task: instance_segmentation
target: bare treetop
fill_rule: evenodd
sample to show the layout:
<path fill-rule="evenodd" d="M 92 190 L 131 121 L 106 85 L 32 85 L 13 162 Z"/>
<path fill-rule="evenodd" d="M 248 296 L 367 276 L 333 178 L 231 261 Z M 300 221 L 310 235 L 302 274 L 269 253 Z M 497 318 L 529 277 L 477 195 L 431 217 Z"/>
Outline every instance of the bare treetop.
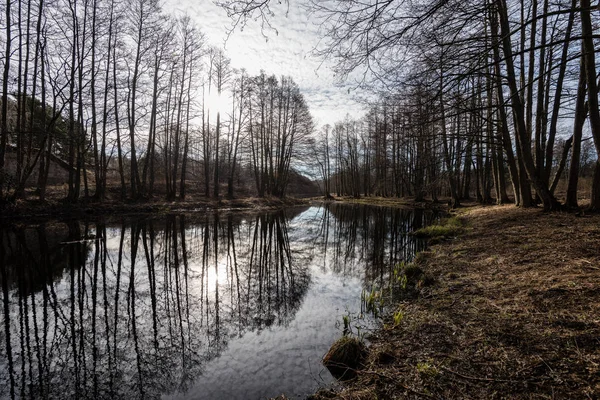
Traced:
<path fill-rule="evenodd" d="M 278 31 L 271 23 L 271 18 L 275 16 L 272 6 L 272 0 L 215 0 L 214 3 L 226 10 L 227 14 L 232 20 L 232 25 L 230 33 L 234 31 L 238 26 L 242 31 L 250 19 L 260 23 L 262 33 L 266 38 L 265 31 L 273 31 L 278 35 Z M 284 3 L 288 6 L 286 10 L 286 16 L 289 8 L 289 0 L 278 0 L 276 4 L 280 5 Z"/>

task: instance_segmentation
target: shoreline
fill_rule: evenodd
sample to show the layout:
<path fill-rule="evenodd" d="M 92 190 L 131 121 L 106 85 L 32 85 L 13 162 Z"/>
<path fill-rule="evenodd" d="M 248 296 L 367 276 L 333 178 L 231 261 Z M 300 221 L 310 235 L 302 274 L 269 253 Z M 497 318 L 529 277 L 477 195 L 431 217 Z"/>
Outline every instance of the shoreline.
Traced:
<path fill-rule="evenodd" d="M 334 200 L 328 200 L 335 202 L 341 202 L 349 204 L 359 204 L 372 206 L 414 209 L 419 209 L 441 211 L 448 212 L 448 205 L 446 199 L 436 202 L 430 200 L 416 201 L 411 198 L 404 198 L 386 197 L 373 196 L 369 197 L 362 197 L 358 198 L 350 197 L 335 197 Z"/>
<path fill-rule="evenodd" d="M 544 213 L 539 209 L 523 209 L 512 206 L 476 206 L 460 208 L 454 213 L 465 225 L 463 232 L 449 240 L 433 243 L 416 259 L 417 266 L 434 279 L 433 285 L 421 288 L 417 298 L 395 302 L 380 328 L 369 338 L 368 355 L 355 380 L 345 384 L 340 392 L 324 389 L 307 398 L 314 400 L 330 399 L 433 398 L 457 399 L 472 398 L 595 398 L 600 395 L 600 233 L 600 215 L 581 216 L 565 213 Z M 401 312 L 403 317 L 399 325 L 392 321 L 393 312 Z"/>
<path fill-rule="evenodd" d="M 288 197 L 284 198 L 273 198 L 269 197 L 261 198 L 249 197 L 251 198 L 219 199 L 202 198 L 194 200 L 177 200 L 171 201 L 161 200 L 127 201 L 123 202 L 110 200 L 99 202 L 90 201 L 86 202 L 70 203 L 60 200 L 53 200 L 42 203 L 38 201 L 22 201 L 15 204 L 3 205 L 0 209 L 0 219 L 13 220 L 48 218 L 50 219 L 67 217 L 72 218 L 81 218 L 110 215 L 118 216 L 139 215 L 159 215 L 181 213 L 213 212 L 274 210 L 289 207 L 301 206 L 310 204 L 310 199 Z"/>
<path fill-rule="evenodd" d="M 50 219 L 61 218 L 83 218 L 107 215 L 121 216 L 134 215 L 160 215 L 178 213 L 217 212 L 239 212 L 275 210 L 290 207 L 329 203 L 360 204 L 376 206 L 413 209 L 415 208 L 442 211 L 447 211 L 447 206 L 444 202 L 434 203 L 430 201 L 416 202 L 408 198 L 393 198 L 367 197 L 359 198 L 343 197 L 328 199 L 321 197 L 300 198 L 292 197 L 279 198 L 273 197 L 243 197 L 231 199 L 222 198 L 218 199 L 202 197 L 193 198 L 185 200 L 151 200 L 129 201 L 106 200 L 101 202 L 91 200 L 74 203 L 54 199 L 43 202 L 36 200 L 23 200 L 13 204 L 7 203 L 0 205 L 0 220 L 21 220 L 29 218 L 35 219 L 46 218 Z"/>

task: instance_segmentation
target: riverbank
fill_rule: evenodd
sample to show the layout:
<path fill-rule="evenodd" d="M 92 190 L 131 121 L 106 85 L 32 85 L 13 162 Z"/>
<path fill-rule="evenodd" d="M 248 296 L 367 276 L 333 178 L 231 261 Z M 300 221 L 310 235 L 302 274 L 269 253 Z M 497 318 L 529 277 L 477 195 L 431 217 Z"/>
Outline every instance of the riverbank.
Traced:
<path fill-rule="evenodd" d="M 332 201 L 337 201 L 354 204 L 362 204 L 372 206 L 376 206 L 411 209 L 421 209 L 441 211 L 448 211 L 448 206 L 447 201 L 442 201 L 434 202 L 430 200 L 416 201 L 412 197 L 408 198 L 384 197 L 373 196 L 356 198 L 349 196 L 343 196 L 339 197 L 334 197 Z"/>
<path fill-rule="evenodd" d="M 283 198 L 271 197 L 244 197 L 232 199 L 221 198 L 217 199 L 200 196 L 189 196 L 186 200 L 167 201 L 163 199 L 133 201 L 107 200 L 100 202 L 92 199 L 73 203 L 60 199 L 52 198 L 44 202 L 37 200 L 20 200 L 14 203 L 0 204 L 0 218 L 20 219 L 33 218 L 50 218 L 73 217 L 82 218 L 88 216 L 157 214 L 188 213 L 214 211 L 252 211 L 281 209 L 288 207 L 316 204 L 321 204 L 325 202 L 338 202 L 410 209 L 416 208 L 438 210 L 447 210 L 445 203 L 427 201 L 419 202 L 406 198 L 394 198 L 372 197 L 365 198 L 337 197 L 327 200 L 322 197 L 303 198 L 287 197 Z"/>
<path fill-rule="evenodd" d="M 547 214 L 538 209 L 520 209 L 513 206 L 476 207 L 459 210 L 458 216 L 465 226 L 462 233 L 456 238 L 433 245 L 418 258 L 419 267 L 436 281 L 433 285 L 422 289 L 418 298 L 399 303 L 395 311 L 403 316 L 400 322 L 386 321 L 385 326 L 369 339 L 369 355 L 356 380 L 347 384 L 342 392 L 321 391 L 311 398 L 361 399 L 424 398 L 464 399 L 503 398 L 598 398 L 600 392 L 600 215 Z"/>
<path fill-rule="evenodd" d="M 201 197 L 180 201 L 151 200 L 141 201 L 121 201 L 109 200 L 101 202 L 91 201 L 84 201 L 72 203 L 61 200 L 51 200 L 44 202 L 35 200 L 19 201 L 13 204 L 6 204 L 0 207 L 0 218 L 20 219 L 29 218 L 47 218 L 74 217 L 81 218 L 87 216 L 118 215 L 128 215 L 151 214 L 155 215 L 177 213 L 205 212 L 218 210 L 223 211 L 244 211 L 271 210 L 310 204 L 311 200 L 307 199 L 289 197 L 283 198 L 268 197 L 262 198 L 253 197 L 234 199 L 214 199 Z"/>

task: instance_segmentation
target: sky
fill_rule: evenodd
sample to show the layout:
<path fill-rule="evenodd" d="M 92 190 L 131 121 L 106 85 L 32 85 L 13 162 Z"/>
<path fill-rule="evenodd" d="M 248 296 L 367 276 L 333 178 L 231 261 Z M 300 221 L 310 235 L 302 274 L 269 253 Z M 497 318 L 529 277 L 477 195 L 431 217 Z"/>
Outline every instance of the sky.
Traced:
<path fill-rule="evenodd" d="M 276 14 L 270 19 L 272 25 L 277 31 L 267 29 L 262 32 L 260 22 L 250 20 L 242 30 L 236 29 L 225 42 L 232 22 L 223 9 L 215 5 L 212 0 L 167 0 L 164 9 L 179 15 L 187 15 L 196 22 L 206 36 L 209 44 L 224 47 L 227 55 L 231 59 L 233 68 L 245 68 L 251 76 L 258 74 L 262 69 L 268 74 L 291 76 L 298 85 L 306 100 L 318 127 L 343 120 L 347 114 L 355 118 L 363 116 L 365 112 L 363 107 L 356 99 L 361 93 L 352 82 L 337 82 L 328 60 L 323 61 L 310 53 L 319 41 L 319 27 L 311 21 L 307 11 L 301 7 L 300 1 L 290 1 L 289 8 L 285 1 L 273 1 L 272 11 Z"/>

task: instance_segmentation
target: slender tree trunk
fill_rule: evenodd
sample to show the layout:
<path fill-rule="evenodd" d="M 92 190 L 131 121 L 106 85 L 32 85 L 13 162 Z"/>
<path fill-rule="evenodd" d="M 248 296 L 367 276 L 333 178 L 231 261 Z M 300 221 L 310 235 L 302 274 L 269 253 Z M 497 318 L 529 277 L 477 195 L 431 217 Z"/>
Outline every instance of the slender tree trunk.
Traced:
<path fill-rule="evenodd" d="M 146 159 L 143 170 L 142 177 L 142 186 L 149 197 L 152 197 L 153 191 L 154 160 L 155 154 L 155 146 L 157 122 L 158 96 L 160 61 L 160 57 L 162 54 L 162 49 L 155 48 L 155 53 L 153 78 L 152 101 L 148 142 L 146 153 Z M 147 185 L 147 179 L 149 170 L 152 184 Z M 159 46 L 157 38 L 157 47 Z"/>
<path fill-rule="evenodd" d="M 599 157 L 596 163 L 592 187 L 590 208 L 594 210 L 600 210 L 600 113 L 598 101 L 598 85 L 596 81 L 595 52 L 594 44 L 592 36 L 593 31 L 590 14 L 590 0 L 580 0 L 581 9 L 580 14 L 581 20 L 583 43 L 583 49 L 587 87 L 590 125 L 595 146 L 596 153 Z"/>
<path fill-rule="evenodd" d="M 505 0 L 496 0 L 502 35 L 502 40 L 507 72 L 507 80 L 511 95 L 511 101 L 516 128 L 515 134 L 517 139 L 517 143 L 521 153 L 521 158 L 528 178 L 534 186 L 544 205 L 544 211 L 550 211 L 559 208 L 559 204 L 550 192 L 546 183 L 537 173 L 534 161 L 531 153 L 530 138 L 528 133 L 524 111 L 521 101 L 515 77 L 515 69 L 513 63 L 512 45 L 510 39 L 510 30 L 507 13 Z"/>
<path fill-rule="evenodd" d="M 97 0 L 93 0 L 92 5 L 92 17 L 91 48 L 91 74 L 90 83 L 92 120 L 91 133 L 93 146 L 94 172 L 95 188 L 94 199 L 100 199 L 98 187 L 102 187 L 101 180 L 101 158 L 99 151 L 97 133 L 97 120 L 96 97 L 96 45 L 97 35 L 96 31 L 97 23 Z"/>
<path fill-rule="evenodd" d="M 525 82 L 526 96 L 525 102 L 523 104 L 525 107 L 525 127 L 530 141 L 533 130 L 533 93 L 535 73 L 537 26 L 537 14 L 538 0 L 531 0 L 531 4 L 532 12 L 530 18 L 529 51 L 528 58 L 527 77 L 527 81 Z M 500 15 L 501 23 L 501 31 L 503 36 L 508 35 L 510 41 L 510 33 L 506 31 L 502 26 L 502 21 L 506 15 L 507 24 L 508 22 L 508 13 L 506 0 L 501 0 L 504 4 L 502 8 L 498 7 L 502 14 Z M 521 29 L 526 30 L 526 24 L 522 22 Z M 508 57 L 505 47 L 505 57 Z M 544 62 L 540 59 L 540 63 Z M 510 62 L 512 63 L 512 58 Z"/>
<path fill-rule="evenodd" d="M 211 158 L 210 149 L 210 131 L 209 120 L 210 116 L 209 111 L 207 111 L 206 120 L 205 124 L 205 112 L 206 108 L 205 101 L 205 88 L 203 84 L 202 94 L 203 94 L 202 122 L 203 150 L 203 161 L 204 169 L 203 167 L 204 177 L 204 191 L 205 197 L 210 197 L 210 162 Z"/>
<path fill-rule="evenodd" d="M 110 80 L 111 58 L 113 54 L 112 44 L 113 38 L 114 10 L 115 5 L 114 0 L 111 0 L 107 44 L 106 55 L 107 59 L 106 64 L 106 71 L 104 79 L 103 105 L 102 138 L 100 148 L 100 181 L 96 183 L 96 195 L 99 201 L 105 200 L 107 180 L 107 166 L 106 151 L 107 129 L 109 111 L 108 98 L 110 87 Z"/>
<path fill-rule="evenodd" d="M 521 205 L 521 189 L 519 168 L 513 150 L 512 142 L 508 126 L 508 118 L 506 113 L 504 96 L 502 83 L 500 50 L 499 49 L 500 45 L 497 38 L 499 37 L 498 30 L 497 17 L 493 11 L 489 9 L 491 23 L 490 23 L 494 64 L 494 70 L 495 82 L 488 79 L 486 85 L 488 95 L 487 106 L 490 111 L 492 108 L 492 100 L 494 96 L 492 94 L 494 83 L 496 88 L 496 98 L 498 103 L 497 112 L 499 120 L 498 135 L 506 156 L 514 194 L 514 200 L 516 205 Z M 491 123 L 491 114 L 488 114 L 488 123 Z"/>
<path fill-rule="evenodd" d="M 191 96 L 191 92 L 193 73 L 193 68 L 192 61 L 190 61 L 187 94 L 186 116 L 185 129 L 184 150 L 182 160 L 181 176 L 180 185 L 180 199 L 184 200 L 186 193 L 186 185 L 187 163 L 189 147 L 189 128 L 190 116 Z M 190 59 L 194 59 L 191 56 Z"/>
<path fill-rule="evenodd" d="M 558 119 L 561 106 L 562 90 L 567 64 L 569 49 L 571 35 L 575 13 L 575 9 L 577 5 L 577 0 L 571 0 L 571 10 L 565 34 L 565 41 L 562 50 L 558 75 L 556 83 L 551 119 L 546 148 L 545 161 L 545 176 L 549 177 L 551 173 L 554 146 L 558 123 Z"/>
<path fill-rule="evenodd" d="M 5 181 L 6 174 L 5 169 L 5 156 L 8 139 L 8 123 L 7 119 L 8 101 L 8 85 L 10 69 L 11 45 L 12 41 L 11 34 L 11 0 L 6 0 L 5 10 L 6 40 L 2 89 L 2 100 L 0 120 L 0 197 L 0 201 L 4 201 Z"/>
<path fill-rule="evenodd" d="M 120 190 L 121 196 L 121 200 L 125 200 L 127 197 L 127 189 L 125 179 L 123 156 L 119 115 L 118 88 L 117 71 L 118 67 L 116 55 L 117 35 L 115 31 L 115 37 L 112 50 L 113 50 L 113 80 L 114 102 L 114 111 L 117 146 L 118 166 L 121 184 Z"/>
<path fill-rule="evenodd" d="M 72 18 L 72 31 L 73 29 L 71 40 L 71 60 L 69 78 L 69 118 L 68 137 L 69 143 L 68 160 L 69 168 L 68 189 L 68 193 L 67 197 L 70 202 L 76 201 L 77 197 L 75 189 L 75 167 L 77 144 L 75 129 L 75 76 L 77 68 L 76 63 L 78 36 L 78 24 L 76 3 L 71 0 L 70 3 Z"/>
<path fill-rule="evenodd" d="M 232 199 L 234 196 L 233 182 L 237 164 L 238 151 L 240 140 L 242 125 L 242 120 L 244 107 L 245 95 L 245 90 L 244 72 L 242 71 L 240 78 L 240 84 L 239 111 L 237 132 L 235 133 L 235 137 L 232 151 L 233 155 L 230 168 L 230 172 L 228 182 L 228 198 Z M 235 125 L 234 128 L 235 131 Z"/>
<path fill-rule="evenodd" d="M 569 152 L 571 148 L 573 140 L 573 136 L 567 140 L 564 145 L 563 152 L 555 175 L 552 181 L 550 188 L 551 193 L 555 194 L 554 193 L 566 164 Z"/>
<path fill-rule="evenodd" d="M 544 76 L 546 72 L 546 48 L 547 26 L 547 22 L 548 0 L 544 0 L 542 20 L 542 29 L 541 33 L 538 71 L 536 116 L 535 125 L 535 159 L 537 174 L 548 184 L 549 177 L 545 173 L 545 159 L 544 154 L 545 152 L 544 145 L 546 134 L 544 128 L 548 125 L 544 122 L 547 120 L 547 108 L 544 103 L 545 97 L 545 81 Z M 551 74 L 551 65 L 548 65 L 548 69 L 547 73 Z M 533 81 L 529 84 L 533 86 Z"/>
<path fill-rule="evenodd" d="M 580 170 L 580 165 L 581 143 L 583 132 L 583 128 L 587 113 L 585 100 L 586 96 L 585 55 L 582 52 L 580 66 L 580 70 L 575 113 L 575 118 L 573 126 L 573 148 L 570 162 L 566 200 L 565 205 L 569 208 L 574 209 L 578 208 L 578 182 Z"/>
<path fill-rule="evenodd" d="M 41 43 L 43 1 L 40 1 L 38 11 L 37 36 L 37 45 L 39 56 L 40 74 L 42 119 L 41 124 L 45 131 L 44 133 L 47 138 L 47 150 L 43 150 L 41 154 L 38 179 L 39 198 L 41 202 L 45 202 L 47 175 L 48 173 L 50 153 L 53 139 L 52 130 L 52 126 L 47 126 L 46 119 L 46 90 L 45 67 L 45 45 Z M 55 107 L 53 107 L 53 113 L 57 113 Z M 40 148 L 45 149 L 44 145 Z"/>
<path fill-rule="evenodd" d="M 131 195 L 133 199 L 138 199 L 140 195 L 140 188 L 141 184 L 139 176 L 136 143 L 135 138 L 136 134 L 138 89 L 140 74 L 140 68 L 142 60 L 142 48 L 144 40 L 143 33 L 145 27 L 145 14 L 147 11 L 144 7 L 145 2 L 139 2 L 139 17 L 136 21 L 137 36 L 133 75 L 131 79 L 131 83 L 128 106 L 128 110 L 130 145 L 130 173 Z"/>

